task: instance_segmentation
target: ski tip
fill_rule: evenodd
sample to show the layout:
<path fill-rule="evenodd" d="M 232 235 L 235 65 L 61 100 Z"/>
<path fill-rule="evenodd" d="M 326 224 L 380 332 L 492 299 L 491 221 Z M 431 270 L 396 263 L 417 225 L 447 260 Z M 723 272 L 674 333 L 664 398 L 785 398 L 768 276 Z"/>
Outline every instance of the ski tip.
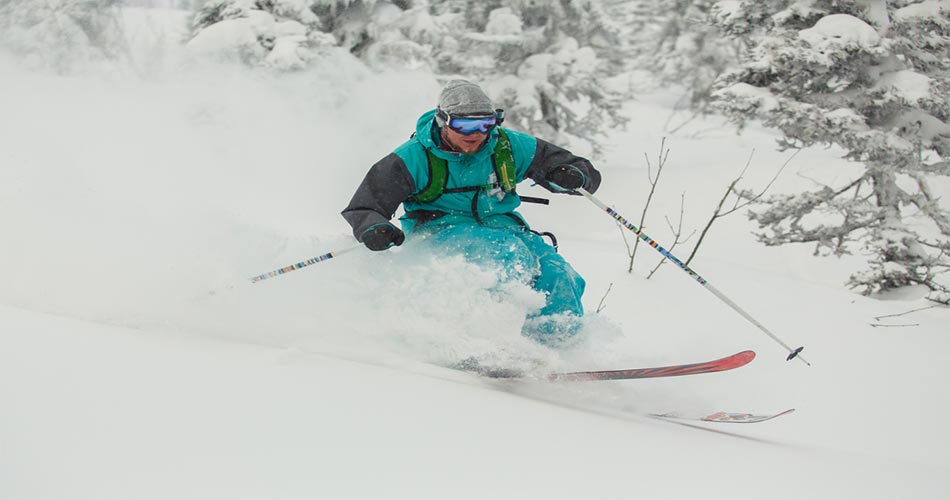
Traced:
<path fill-rule="evenodd" d="M 746 350 L 709 363 L 717 365 L 718 369 L 712 371 L 723 371 L 738 368 L 746 365 L 755 359 L 756 353 L 751 350 Z"/>
<path fill-rule="evenodd" d="M 794 409 L 787 409 L 787 410 L 775 413 L 758 413 L 728 412 L 722 411 L 706 415 L 683 415 L 678 412 L 656 413 L 650 414 L 650 416 L 663 419 L 690 420 L 717 424 L 726 423 L 744 423 L 746 424 L 764 422 L 794 412 Z"/>
<path fill-rule="evenodd" d="M 746 350 L 738 353 L 732 356 L 736 361 L 738 363 L 737 366 L 742 366 L 750 362 L 755 359 L 756 355 L 754 351 L 750 350 Z"/>
<path fill-rule="evenodd" d="M 768 414 L 739 413 L 717 412 L 698 419 L 705 422 L 726 423 L 757 423 L 767 421 L 791 413 L 795 409 L 789 409 L 778 413 Z"/>

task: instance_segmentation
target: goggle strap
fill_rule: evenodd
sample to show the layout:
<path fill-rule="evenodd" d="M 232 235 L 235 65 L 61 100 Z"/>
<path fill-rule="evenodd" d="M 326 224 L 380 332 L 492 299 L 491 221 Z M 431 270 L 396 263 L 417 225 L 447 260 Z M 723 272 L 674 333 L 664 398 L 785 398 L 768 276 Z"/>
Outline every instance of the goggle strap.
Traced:
<path fill-rule="evenodd" d="M 441 109 L 442 108 L 436 107 L 436 117 L 442 120 L 443 124 L 450 123 L 453 117 L 448 113 Z M 504 117 L 505 113 L 503 109 L 499 108 L 496 108 L 494 114 L 495 117 L 499 125 L 504 121 Z M 486 118 L 492 116 L 489 114 L 482 116 L 474 116 L 474 118 Z"/>

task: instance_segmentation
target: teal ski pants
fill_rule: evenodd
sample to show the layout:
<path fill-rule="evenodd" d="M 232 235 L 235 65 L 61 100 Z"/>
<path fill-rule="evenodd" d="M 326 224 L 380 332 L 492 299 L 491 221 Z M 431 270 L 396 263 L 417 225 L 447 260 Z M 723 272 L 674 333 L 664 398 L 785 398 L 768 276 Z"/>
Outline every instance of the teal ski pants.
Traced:
<path fill-rule="evenodd" d="M 461 254 L 469 261 L 482 266 L 498 268 L 505 279 L 522 281 L 545 295 L 547 304 L 529 319 L 525 333 L 542 335 L 558 333 L 572 335 L 580 326 L 579 318 L 583 315 L 582 297 L 585 287 L 585 281 L 561 255 L 542 237 L 526 230 L 521 226 L 508 225 L 498 226 L 466 223 L 440 224 L 436 223 L 418 228 L 417 232 L 426 233 L 426 242 L 444 251 Z"/>

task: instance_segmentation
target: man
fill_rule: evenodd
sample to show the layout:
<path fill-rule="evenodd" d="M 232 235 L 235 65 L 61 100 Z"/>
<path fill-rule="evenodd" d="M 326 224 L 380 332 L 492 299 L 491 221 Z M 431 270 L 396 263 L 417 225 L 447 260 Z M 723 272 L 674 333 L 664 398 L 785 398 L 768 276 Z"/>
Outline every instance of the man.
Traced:
<path fill-rule="evenodd" d="M 552 192 L 565 193 L 581 187 L 593 193 L 600 185 L 600 174 L 589 161 L 554 145 L 524 133 L 500 127 L 503 116 L 501 110 L 496 110 L 488 96 L 476 84 L 463 80 L 453 80 L 441 92 L 437 108 L 422 115 L 417 122 L 416 131 L 410 139 L 372 167 L 342 214 L 353 229 L 355 237 L 371 250 L 379 251 L 403 244 L 406 234 L 425 234 L 427 242 L 448 250 L 460 252 L 470 261 L 499 268 L 505 279 L 521 280 L 546 295 L 546 305 L 526 322 L 523 333 L 545 341 L 577 333 L 583 311 L 581 300 L 586 282 L 541 236 L 532 232 L 522 216 L 515 211 L 522 201 L 515 191 L 516 184 L 530 179 Z M 401 203 L 407 214 L 400 219 L 402 230 L 390 222 Z"/>

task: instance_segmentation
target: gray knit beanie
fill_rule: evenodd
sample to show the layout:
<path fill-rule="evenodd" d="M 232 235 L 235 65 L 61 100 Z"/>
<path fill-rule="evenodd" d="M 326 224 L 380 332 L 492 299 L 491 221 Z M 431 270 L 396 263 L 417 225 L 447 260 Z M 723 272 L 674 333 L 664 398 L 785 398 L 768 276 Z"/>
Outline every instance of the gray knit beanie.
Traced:
<path fill-rule="evenodd" d="M 483 115 L 490 115 L 495 113 L 495 109 L 490 99 L 479 86 L 466 80 L 452 80 L 445 85 L 439 97 L 438 108 L 444 112 L 454 116 Z"/>

